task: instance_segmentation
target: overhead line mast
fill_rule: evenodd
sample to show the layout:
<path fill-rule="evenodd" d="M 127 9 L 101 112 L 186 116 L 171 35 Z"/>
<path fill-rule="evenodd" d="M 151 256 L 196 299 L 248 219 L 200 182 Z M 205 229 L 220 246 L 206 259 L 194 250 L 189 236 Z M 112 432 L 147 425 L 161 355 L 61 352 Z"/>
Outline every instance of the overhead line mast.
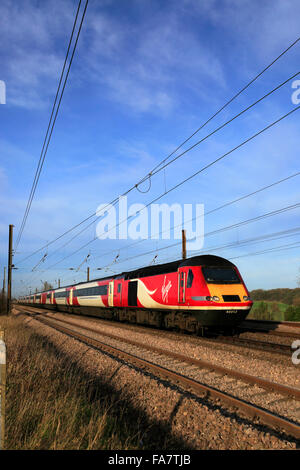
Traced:
<path fill-rule="evenodd" d="M 14 227 L 11 223 L 9 226 L 9 238 L 8 259 L 8 273 L 7 294 L 7 314 L 9 315 L 11 312 L 11 292 L 12 274 L 12 270 L 13 266 L 12 262 L 13 256 L 13 227 Z"/>

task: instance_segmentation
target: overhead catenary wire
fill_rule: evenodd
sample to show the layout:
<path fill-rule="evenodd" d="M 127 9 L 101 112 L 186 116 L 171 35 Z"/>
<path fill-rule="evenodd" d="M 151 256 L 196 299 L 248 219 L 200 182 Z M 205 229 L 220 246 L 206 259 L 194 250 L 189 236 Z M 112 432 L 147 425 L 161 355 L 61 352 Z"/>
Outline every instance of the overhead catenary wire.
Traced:
<path fill-rule="evenodd" d="M 300 208 L 300 203 L 296 203 L 296 204 L 284 207 L 249 219 L 218 229 L 208 232 L 203 235 L 203 238 L 221 233 L 230 230 L 246 225 L 250 223 L 259 221 L 269 217 L 272 217 L 276 215 L 281 214 L 288 211 L 298 209 Z M 123 262 L 132 260 L 133 259 L 151 254 L 181 245 L 182 241 L 179 241 L 163 247 L 154 249 L 146 252 L 134 255 L 123 260 L 120 260 L 117 264 L 123 263 Z M 197 239 L 197 237 L 194 237 L 189 240 L 189 242 L 193 241 Z"/>
<path fill-rule="evenodd" d="M 290 249 L 294 249 L 300 247 L 300 241 L 296 241 L 298 242 L 290 243 L 292 244 L 283 245 L 276 247 L 275 247 L 261 251 L 252 253 L 250 253 L 229 258 L 231 260 L 240 258 L 245 257 L 258 255 L 268 253 L 287 250 Z"/>
<path fill-rule="evenodd" d="M 300 203 L 296 203 L 296 204 L 288 206 L 266 213 L 243 221 L 224 227 L 220 228 L 204 234 L 204 237 L 207 237 L 243 226 L 253 222 L 255 222 L 292 210 L 299 209 Z M 126 258 L 126 259 L 115 262 L 114 264 L 120 264 L 133 259 L 151 254 L 152 255 L 164 250 L 175 247 L 181 244 L 181 241 L 159 248 L 158 248 Z M 46 269 L 48 271 L 54 267 L 68 257 L 68 256 Z M 111 262 L 110 264 L 103 266 L 103 269 L 111 266 Z M 194 237 L 188 241 L 192 241 L 196 239 L 196 237 Z"/>
<path fill-rule="evenodd" d="M 299 110 L 300 106 L 298 106 L 286 114 L 270 124 L 263 129 L 244 141 L 240 144 L 213 161 L 208 164 L 185 179 L 157 197 L 151 201 L 134 215 L 137 215 L 147 208 L 152 204 L 156 202 L 163 197 L 189 181 L 193 178 L 213 165 L 232 153 L 246 144 L 258 136 L 278 123 L 282 120 L 290 115 L 296 111 Z M 75 254 L 82 249 L 88 246 L 98 238 L 94 236 L 94 238 L 85 244 L 80 248 L 71 254 L 64 258 L 65 259 Z M 123 223 L 133 216 L 129 216 L 121 221 L 105 233 L 107 233 L 116 228 Z M 94 223 L 93 221 L 90 225 Z M 66 246 L 67 242 L 64 246 Z M 194 148 L 194 146 L 191 147 Z"/>
<path fill-rule="evenodd" d="M 203 167 L 168 190 L 167 193 L 164 192 L 144 206 L 141 210 L 137 211 L 135 215 L 140 213 L 152 204 L 156 202 L 167 194 L 181 186 L 186 183 L 199 174 L 216 163 L 220 161 L 237 150 L 245 145 L 289 116 L 300 109 L 300 106 L 297 106 L 284 115 L 256 133 L 239 144 L 213 161 Z M 98 239 L 96 236 L 91 240 L 90 240 L 82 246 L 56 263 L 51 267 L 55 266 L 66 259 L 76 254 L 80 251 L 85 248 Z M 130 218 L 129 216 L 111 228 L 105 233 L 108 233 L 115 228 Z"/>
<path fill-rule="evenodd" d="M 273 187 L 278 184 L 282 183 L 300 175 L 300 171 L 295 173 L 275 182 L 251 192 L 245 195 L 233 200 L 225 203 L 205 213 L 205 216 L 215 213 L 215 212 L 233 204 L 259 193 L 265 190 Z M 120 248 L 103 253 L 101 256 L 95 258 L 95 259 L 102 258 L 117 251 L 118 253 L 123 250 L 130 248 L 146 240 L 140 240 L 122 248 Z M 193 217 L 190 221 L 186 221 L 188 222 L 193 221 L 198 218 L 204 216 L 202 215 L 197 217 Z M 164 231 L 160 231 L 157 235 L 164 233 Z"/>
<path fill-rule="evenodd" d="M 297 235 L 300 231 L 300 227 L 296 227 L 287 230 L 270 233 L 229 243 L 224 245 L 207 247 L 206 249 L 197 250 L 193 250 L 193 256 L 223 250 L 234 248 L 241 248 L 249 244 L 255 244 L 265 242 L 273 241 Z M 150 254 L 156 253 L 149 265 L 156 261 L 158 257 L 157 251 L 161 251 L 165 248 L 154 250 L 126 259 L 119 262 L 120 264 L 126 261 Z M 238 225 L 252 222 L 255 218 L 233 225 L 235 226 L 224 227 L 215 231 L 205 234 L 206 237 L 231 228 L 234 228 Z M 96 269 L 100 269 L 104 271 L 111 270 L 110 267 L 114 264 L 119 264 L 115 262 L 119 256 L 118 254 L 113 261 L 107 265 Z M 170 257 L 160 260 L 164 263 L 174 260 L 174 255 L 171 259 Z M 258 254 L 274 250 L 277 246 L 257 253 Z M 265 216 L 272 215 L 272 212 L 258 217 L 261 219 Z M 247 256 L 250 256 L 251 254 L 237 256 L 236 258 Z M 282 246 L 292 246 L 298 242 L 294 242 L 291 244 Z M 140 266 L 129 269 L 132 271 L 139 268 Z M 273 212 L 280 213 L 286 208 Z M 60 271 L 67 270 L 70 268 L 66 269 L 61 268 Z M 167 247 L 166 248 L 174 247 L 174 244 Z M 30 283 L 34 283 L 35 281 L 31 279 Z M 229 257 L 227 259 L 235 259 Z M 43 273 L 46 271 L 42 271 L 39 273 Z M 77 282 L 83 282 L 82 280 Z"/>
<path fill-rule="evenodd" d="M 32 271 L 34 271 L 40 264 L 44 262 L 47 256 L 49 256 L 46 254 L 48 253 L 44 254 L 40 261 L 32 268 Z"/>
<path fill-rule="evenodd" d="M 293 249 L 300 247 L 300 241 L 297 241 L 289 244 L 281 245 L 260 251 L 236 256 L 234 257 L 228 257 L 228 260 L 232 260 L 245 257 L 249 257 L 258 255 L 262 254 L 271 253 L 288 250 Z M 138 265 L 129 270 L 131 271 L 135 271 L 145 266 Z M 167 262 L 174 260 L 174 257 L 170 258 L 168 258 L 162 261 Z M 114 275 L 118 273 L 115 272 L 108 268 L 103 268 L 103 269 L 111 271 L 113 276 Z M 86 281 L 77 281 L 74 279 L 75 283 L 82 283 Z M 60 287 L 63 288 L 69 286 L 67 285 Z M 72 278 L 67 278 L 66 281 L 70 279 Z"/>
<path fill-rule="evenodd" d="M 258 252 L 243 254 L 245 255 L 240 255 L 233 257 L 228 257 L 228 260 L 239 259 L 237 258 L 248 257 L 268 253 L 273 253 L 281 251 L 283 251 L 291 249 L 300 248 L 300 241 L 297 241 L 290 244 L 284 245 L 282 245 L 268 249 L 263 250 Z M 145 266 L 138 265 L 134 267 L 129 271 L 134 271 L 144 267 Z M 170 262 L 174 260 L 174 257 L 164 258 L 163 262 Z"/>
<path fill-rule="evenodd" d="M 239 96 L 248 88 L 260 77 L 291 49 L 299 42 L 300 38 L 300 36 L 294 41 L 285 49 L 261 71 L 243 87 L 233 96 L 220 108 L 214 113 L 194 132 L 186 139 L 172 152 L 165 158 L 154 167 L 152 171 L 148 172 L 138 183 L 134 185 L 126 191 L 123 195 L 127 194 L 147 179 L 151 173 L 164 163 L 182 147 L 186 143 L 210 122 L 219 114 L 231 103 Z M 55 242 L 75 229 L 84 223 L 88 220 L 96 215 L 96 213 L 93 213 L 82 221 L 77 224 L 69 229 L 65 232 L 50 242 L 49 241 L 49 245 Z M 40 251 L 45 248 L 45 245 L 40 248 L 32 253 L 28 256 L 20 261 L 20 263 L 23 262 L 32 256 Z"/>
<path fill-rule="evenodd" d="M 211 116 L 192 134 L 183 142 L 171 153 L 167 157 L 154 167 L 151 173 L 155 171 L 158 167 L 162 165 L 184 145 L 210 122 L 227 107 L 239 96 L 248 88 L 261 76 L 270 68 L 282 57 L 292 48 L 300 41 L 300 37 L 299 37 L 293 42 L 280 54 L 267 66 L 242 88 L 220 108 Z"/>
<path fill-rule="evenodd" d="M 230 260 L 249 256 L 259 254 L 263 254 L 268 252 L 272 252 L 279 251 L 286 249 L 290 249 L 300 247 L 300 241 L 297 241 L 290 244 L 285 245 L 281 245 L 277 247 L 274 247 L 257 252 L 253 253 L 249 253 L 233 257 L 229 257 L 226 259 Z M 166 263 L 174 261 L 174 256 L 170 257 L 170 256 L 161 260 L 162 263 Z M 145 266 L 140 264 L 130 269 L 130 271 L 135 271 Z M 211 253 L 219 250 L 217 248 L 215 249 L 209 248 L 209 253 Z M 201 254 L 205 255 L 204 254 L 208 253 L 208 250 L 203 250 L 202 249 Z M 271 239 L 274 240 L 282 238 L 285 238 L 285 236 L 281 237 Z M 237 243 L 235 247 L 236 248 L 238 248 Z M 196 253 L 199 254 L 199 252 Z M 178 257 L 175 258 L 178 259 Z"/>
<path fill-rule="evenodd" d="M 244 239 L 226 244 L 225 245 L 208 247 L 204 251 L 204 249 L 198 251 L 194 251 L 193 254 L 200 254 L 208 251 L 213 252 L 222 250 L 223 251 L 228 249 L 237 248 L 241 248 L 248 244 L 252 244 L 263 243 L 281 239 L 286 238 L 292 237 L 296 235 L 300 232 L 300 227 L 296 227 L 291 229 L 271 233 L 262 235 L 255 237 Z"/>
<path fill-rule="evenodd" d="M 237 241 L 228 243 L 223 245 L 211 246 L 205 249 L 197 250 L 193 250 L 193 256 L 207 253 L 208 252 L 222 251 L 233 248 L 241 248 L 249 244 L 254 244 L 272 241 L 295 236 L 300 232 L 300 227 L 296 227 L 291 229 L 265 234 L 255 237 L 244 239 Z M 126 261 L 133 259 L 140 256 L 144 256 L 148 254 L 152 254 L 157 251 L 163 250 L 164 248 L 156 250 L 152 250 L 151 252 L 143 253 L 139 255 L 124 259 L 119 262 L 121 264 Z M 110 264 L 106 265 L 101 268 L 92 268 L 92 270 L 104 270 L 114 264 L 119 256 L 118 254 L 115 259 Z M 156 254 L 148 265 L 155 263 L 158 257 L 158 254 Z M 204 234 L 207 236 L 217 233 L 215 232 Z M 175 244 L 167 246 L 166 248 L 174 247 Z M 67 270 L 67 268 L 60 268 L 60 271 Z M 228 228 L 220 229 L 220 233 Z M 176 244 L 176 246 L 180 244 L 180 242 Z M 252 220 L 250 218 L 249 224 Z M 172 258 L 167 258 L 168 260 Z"/>
<path fill-rule="evenodd" d="M 89 260 L 90 254 L 91 253 L 89 253 L 81 264 L 77 267 L 76 271 L 77 273 L 86 261 L 87 263 L 88 258 Z"/>
<path fill-rule="evenodd" d="M 253 107 L 276 91 L 288 82 L 297 76 L 300 72 L 297 72 L 259 99 L 246 108 L 229 120 L 220 126 L 189 148 L 182 153 L 177 156 L 173 159 L 167 164 L 155 172 L 150 176 L 154 176 L 158 171 L 164 170 L 166 166 L 167 166 L 190 151 L 220 130 Z M 50 256 L 51 257 L 56 253 L 66 246 L 70 243 L 82 233 L 95 223 L 95 220 L 89 223 L 89 224 L 76 234 L 62 246 L 55 250 Z M 137 188 L 141 193 L 146 193 L 150 190 L 151 186 L 151 178 L 149 175 L 149 186 L 146 191 L 142 191 Z M 110 205 L 115 205 L 118 201 L 117 197 Z M 168 194 L 166 187 L 163 195 Z M 126 219 L 119 223 L 116 227 L 126 220 Z M 107 204 L 103 210 L 109 205 Z"/>
<path fill-rule="evenodd" d="M 266 98 L 279 89 L 287 83 L 295 78 L 300 72 L 297 72 L 277 86 L 260 98 L 247 107 L 230 119 L 218 127 L 201 139 L 195 143 L 190 147 L 178 155 L 155 171 L 152 171 L 151 176 L 153 176 L 157 173 L 163 170 L 168 166 L 173 163 L 180 158 L 200 144 L 216 133 L 251 109 Z"/>
<path fill-rule="evenodd" d="M 81 0 L 80 0 L 78 6 L 67 51 L 66 57 L 64 63 L 60 78 L 59 83 L 50 118 L 40 157 L 35 175 L 30 194 L 25 211 L 21 225 L 16 242 L 16 250 L 20 242 L 30 210 L 42 169 L 48 149 L 57 117 L 63 95 L 76 49 L 82 26 L 88 4 L 88 0 L 86 2 L 78 31 L 70 61 L 64 81 L 58 104 L 56 109 L 55 116 L 52 123 L 50 134 L 49 135 L 49 131 L 57 100 L 62 81 L 71 45 L 76 25 L 81 4 Z"/>
<path fill-rule="evenodd" d="M 300 172 L 297 172 L 289 176 L 276 181 L 268 185 L 251 192 L 245 195 L 223 204 L 222 205 L 210 210 L 205 213 L 205 217 L 214 213 L 229 206 L 259 193 L 291 179 L 295 177 L 300 175 Z M 121 251 L 132 247 L 146 241 L 142 239 L 133 243 L 120 248 L 116 248 L 115 250 L 111 250 L 102 254 L 101 257 L 103 257 L 113 253 L 117 251 Z M 204 217 L 204 214 L 193 218 L 186 221 L 188 223 Z M 155 234 L 154 235 L 155 238 L 160 235 L 170 230 L 168 229 L 162 230 Z M 182 223 L 176 225 L 172 225 L 170 228 L 174 229 L 182 226 Z M 95 257 L 96 259 L 100 257 Z"/>
<path fill-rule="evenodd" d="M 234 248 L 240 248 L 246 245 L 272 241 L 284 238 L 295 236 L 300 231 L 300 227 L 296 227 L 291 229 L 286 230 L 262 235 L 255 237 L 245 239 L 238 241 L 228 243 L 223 245 L 211 246 L 204 249 L 198 250 L 193 250 L 193 256 L 203 254 L 207 252 L 212 252 Z M 137 256 L 133 256 L 120 261 L 120 263 L 136 258 Z M 216 234 L 218 231 L 205 234 L 206 237 L 212 235 Z M 169 245 L 166 249 L 171 247 L 178 246 L 181 242 L 171 245 Z M 159 250 L 153 250 L 152 252 L 148 252 L 147 254 L 152 254 Z M 151 262 L 155 259 L 159 256 L 155 255 Z M 220 232 L 224 231 L 224 228 L 220 228 Z M 143 253 L 139 256 L 146 256 Z M 249 224 L 252 220 L 250 218 Z M 171 258 L 167 258 L 168 260 Z M 164 248 L 160 249 L 163 250 Z M 101 268 L 104 269 L 105 267 Z"/>

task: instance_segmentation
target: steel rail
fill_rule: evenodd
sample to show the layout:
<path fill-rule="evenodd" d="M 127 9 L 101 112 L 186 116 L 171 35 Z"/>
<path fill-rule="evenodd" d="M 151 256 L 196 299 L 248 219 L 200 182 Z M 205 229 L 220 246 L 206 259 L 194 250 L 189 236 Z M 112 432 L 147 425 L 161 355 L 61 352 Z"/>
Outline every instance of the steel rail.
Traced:
<path fill-rule="evenodd" d="M 279 323 L 283 325 L 283 326 L 287 326 L 291 327 L 300 328 L 300 320 L 299 322 L 289 321 L 284 321 Z"/>
<path fill-rule="evenodd" d="M 293 353 L 293 351 L 290 345 L 283 344 L 266 341 L 258 340 L 253 338 L 233 337 L 219 336 L 218 338 L 214 339 L 209 338 L 209 342 L 210 341 L 218 343 L 231 345 L 245 347 L 253 349 L 258 351 L 262 351 L 274 354 L 279 354 L 289 356 Z"/>
<path fill-rule="evenodd" d="M 220 400 L 224 403 L 241 411 L 251 418 L 259 418 L 261 422 L 276 429 L 280 432 L 284 431 L 285 433 L 298 439 L 300 438 L 300 425 L 287 418 L 282 417 L 266 409 L 248 402 L 240 398 L 233 396 L 226 392 L 219 390 L 212 386 L 206 385 L 184 375 L 144 359 L 138 357 L 130 353 L 91 337 L 75 331 L 61 325 L 54 325 L 55 321 L 35 316 L 34 319 L 63 333 L 98 349 L 106 352 L 136 365 L 140 368 L 147 368 L 159 375 L 161 375 L 175 382 L 185 386 L 197 393 L 203 394 L 207 397 L 211 397 Z M 282 385 L 281 393 L 285 393 L 292 394 L 287 392 L 288 387 Z M 294 394 L 298 395 L 298 389 L 292 389 Z"/>
<path fill-rule="evenodd" d="M 254 323 L 259 324 L 263 324 L 270 325 L 278 327 L 282 326 L 286 326 L 291 327 L 300 328 L 300 320 L 299 322 L 295 321 L 283 321 L 267 320 L 249 319 L 245 319 L 243 323 L 245 324 L 249 323 L 250 324 Z"/>
<path fill-rule="evenodd" d="M 264 326 L 259 326 L 257 327 L 253 326 L 249 327 L 240 325 L 238 328 L 239 330 L 244 332 L 246 331 L 253 332 L 270 335 L 271 336 L 279 336 L 289 338 L 299 339 L 300 337 L 300 333 L 298 332 L 294 332 L 283 330 L 279 330 L 275 329 L 275 330 L 262 327 Z"/>
<path fill-rule="evenodd" d="M 293 353 L 291 346 L 278 343 L 273 343 L 268 341 L 264 341 L 258 340 L 251 338 L 231 337 L 227 336 L 218 336 L 217 338 L 205 337 L 205 341 L 217 343 L 222 344 L 227 344 L 237 346 L 245 347 L 266 352 L 273 354 L 279 354 L 289 356 Z M 43 308 L 21 305 L 16 306 L 19 308 L 23 307 L 24 308 L 31 309 L 36 312 L 47 313 L 56 311 Z M 92 318 L 112 322 L 109 320 L 95 317 Z M 81 316 L 84 317 L 90 318 L 92 317 L 86 316 Z M 121 322 L 119 326 L 123 326 Z M 64 314 L 64 311 L 59 313 Z M 136 325 L 139 326 L 145 326 L 143 325 Z"/>
<path fill-rule="evenodd" d="M 300 400 L 300 389 L 273 382 L 265 379 L 241 372 L 222 366 L 198 359 L 191 358 L 187 356 L 168 350 L 145 344 L 140 343 L 137 341 L 115 335 L 114 334 L 96 330 L 91 327 L 79 325 L 78 323 L 51 317 L 47 319 L 56 321 L 99 334 L 103 336 L 142 348 L 183 362 L 203 368 L 223 373 L 249 383 L 261 386 L 267 390 L 271 390 L 294 397 Z"/>

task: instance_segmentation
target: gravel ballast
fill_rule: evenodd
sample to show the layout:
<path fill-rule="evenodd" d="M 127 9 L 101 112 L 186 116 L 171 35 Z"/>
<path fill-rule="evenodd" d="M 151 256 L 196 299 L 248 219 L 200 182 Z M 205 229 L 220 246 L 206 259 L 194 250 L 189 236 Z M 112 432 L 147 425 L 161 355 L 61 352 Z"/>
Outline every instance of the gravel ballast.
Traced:
<path fill-rule="evenodd" d="M 41 324 L 32 318 L 26 318 L 25 323 L 39 333 L 44 336 L 73 360 L 78 361 L 90 374 L 100 376 L 104 380 L 108 380 L 110 385 L 122 392 L 126 392 L 126 397 L 130 397 L 131 406 L 141 407 L 152 423 L 162 423 L 169 428 L 169 441 L 161 443 L 162 448 L 172 449 L 172 443 L 181 438 L 187 448 L 198 449 L 291 449 L 298 448 L 294 439 L 289 440 L 269 430 L 258 424 L 254 424 L 236 415 L 219 404 L 198 398 L 146 373 L 141 372 L 121 361 L 93 349 L 76 340 L 67 337 L 61 333 L 47 326 Z M 265 373 L 260 376 L 270 379 L 270 370 L 274 361 L 267 357 L 261 358 L 262 364 L 257 360 L 257 353 L 248 352 L 247 357 L 245 353 L 239 352 L 236 347 L 228 346 L 224 355 L 224 346 L 213 348 L 196 341 L 186 341 L 182 337 L 174 335 L 160 337 L 158 331 L 155 335 L 152 330 L 146 331 L 142 329 L 124 328 L 115 323 L 101 322 L 97 320 L 81 318 L 72 316 L 72 320 L 83 326 L 95 325 L 95 330 L 101 328 L 102 331 L 171 350 L 197 358 L 218 363 L 227 367 L 234 366 L 247 373 L 253 373 L 253 363 L 259 368 Z M 285 363 L 279 366 L 279 371 L 274 367 L 273 375 L 280 382 L 295 386 L 296 368 Z M 65 319 L 67 315 L 51 313 L 47 316 Z M 246 364 L 248 360 L 252 363 L 252 367 Z M 151 425 L 147 432 L 151 432 Z"/>

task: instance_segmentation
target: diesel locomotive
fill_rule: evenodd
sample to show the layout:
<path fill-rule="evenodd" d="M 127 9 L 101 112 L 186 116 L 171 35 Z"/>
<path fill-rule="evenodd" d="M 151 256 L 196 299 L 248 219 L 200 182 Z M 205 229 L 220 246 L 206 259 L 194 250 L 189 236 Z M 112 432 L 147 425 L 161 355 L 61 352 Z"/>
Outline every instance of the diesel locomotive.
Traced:
<path fill-rule="evenodd" d="M 69 313 L 91 315 L 106 319 L 125 321 L 132 323 L 152 325 L 161 328 L 175 328 L 191 332 L 198 333 L 207 329 L 228 329 L 236 327 L 246 318 L 253 304 L 246 286 L 238 269 L 232 262 L 221 257 L 210 255 L 202 255 L 158 265 L 150 266 L 112 276 L 58 288 L 28 296 L 19 299 L 20 303 Z"/>

